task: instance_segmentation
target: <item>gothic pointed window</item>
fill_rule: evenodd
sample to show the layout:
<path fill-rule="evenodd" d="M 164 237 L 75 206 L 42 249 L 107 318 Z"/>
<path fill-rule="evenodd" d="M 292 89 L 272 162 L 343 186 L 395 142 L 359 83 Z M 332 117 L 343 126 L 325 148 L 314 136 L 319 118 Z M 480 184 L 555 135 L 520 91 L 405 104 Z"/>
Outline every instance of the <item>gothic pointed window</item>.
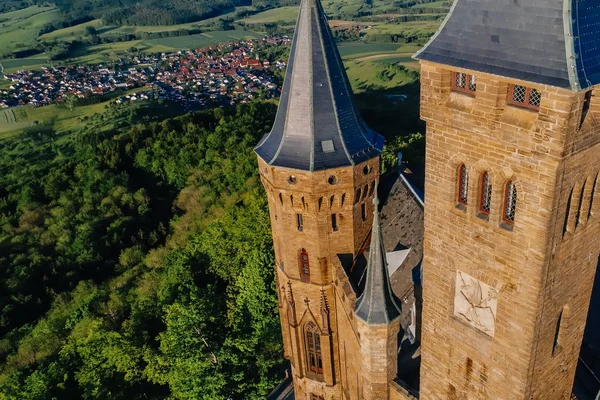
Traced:
<path fill-rule="evenodd" d="M 297 215 L 296 213 L 297 230 L 301 232 L 303 231 L 303 218 L 302 214 L 298 213 Z"/>
<path fill-rule="evenodd" d="M 468 199 L 468 175 L 466 166 L 464 164 L 460 164 L 458 171 L 458 185 L 457 189 L 458 193 L 457 199 L 458 203 L 463 205 L 467 205 Z"/>
<path fill-rule="evenodd" d="M 373 196 L 374 191 L 375 187 L 375 182 L 374 180 L 371 184 L 369 191 L 369 197 Z"/>
<path fill-rule="evenodd" d="M 283 196 L 281 192 L 279 195 L 279 197 L 281 205 L 283 205 Z"/>
<path fill-rule="evenodd" d="M 323 374 L 323 365 L 321 351 L 320 334 L 317 328 L 314 323 L 310 322 L 306 325 L 305 329 L 306 351 L 308 367 L 309 371 L 319 374 Z"/>
<path fill-rule="evenodd" d="M 503 222 L 509 225 L 513 225 L 515 219 L 517 200 L 517 192 L 516 187 L 513 180 L 508 180 L 505 186 L 505 190 L 503 210 L 502 217 Z"/>
<path fill-rule="evenodd" d="M 310 282 L 310 270 L 309 259 L 307 251 L 303 248 L 300 252 L 299 257 L 300 277 L 301 281 L 306 282 Z"/>
<path fill-rule="evenodd" d="M 479 204 L 479 211 L 485 215 L 489 215 L 491 206 L 492 188 L 491 180 L 487 171 L 484 171 L 481 177 L 480 197 Z"/>
<path fill-rule="evenodd" d="M 339 228 L 337 220 L 337 214 L 333 213 L 332 215 L 331 213 L 331 219 L 332 231 L 336 232 L 340 229 Z"/>
<path fill-rule="evenodd" d="M 363 191 L 363 197 L 361 198 L 365 199 L 367 197 L 368 193 L 368 184 L 365 184 Z"/>

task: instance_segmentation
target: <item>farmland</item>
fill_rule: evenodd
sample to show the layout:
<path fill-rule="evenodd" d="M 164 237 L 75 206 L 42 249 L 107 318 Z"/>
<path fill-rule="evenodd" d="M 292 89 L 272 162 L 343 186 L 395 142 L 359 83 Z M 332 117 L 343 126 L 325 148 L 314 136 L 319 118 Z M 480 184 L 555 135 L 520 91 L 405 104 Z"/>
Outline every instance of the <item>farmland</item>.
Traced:
<path fill-rule="evenodd" d="M 50 22 L 60 19 L 59 11 L 53 7 L 39 6 L 34 6 L 28 8 L 8 13 L 0 14 L 0 55 L 12 51 L 25 49 L 34 44 L 39 31 L 42 26 Z"/>

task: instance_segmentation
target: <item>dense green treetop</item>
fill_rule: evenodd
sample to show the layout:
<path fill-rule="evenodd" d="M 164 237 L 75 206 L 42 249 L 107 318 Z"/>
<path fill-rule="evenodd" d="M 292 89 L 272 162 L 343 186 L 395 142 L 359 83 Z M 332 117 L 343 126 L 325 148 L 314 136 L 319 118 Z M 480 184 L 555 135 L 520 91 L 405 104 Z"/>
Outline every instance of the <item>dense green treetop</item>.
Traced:
<path fill-rule="evenodd" d="M 273 278 L 273 253 L 266 199 L 258 180 L 253 146 L 271 125 L 277 107 L 271 103 L 257 102 L 231 109 L 217 109 L 160 121 L 145 121 L 136 109 L 113 106 L 89 120 L 85 128 L 67 138 L 58 138 L 40 128 L 18 138 L 0 142 L 0 261 L 3 271 L 0 280 L 0 399 L 261 399 L 281 380 L 282 350 Z M 109 125 L 124 118 L 132 122 L 120 127 Z"/>

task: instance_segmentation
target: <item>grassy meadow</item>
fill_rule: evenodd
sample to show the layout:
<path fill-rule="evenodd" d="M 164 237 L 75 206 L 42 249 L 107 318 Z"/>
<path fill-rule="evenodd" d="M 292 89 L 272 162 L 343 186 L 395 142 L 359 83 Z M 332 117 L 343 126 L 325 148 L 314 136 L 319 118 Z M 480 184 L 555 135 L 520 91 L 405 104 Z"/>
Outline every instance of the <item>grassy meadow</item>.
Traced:
<path fill-rule="evenodd" d="M 53 7 L 45 6 L 33 6 L 28 8 L 12 12 L 0 14 L 0 54 L 17 50 L 23 50 L 34 44 L 40 29 L 46 24 L 60 19 L 59 11 Z"/>

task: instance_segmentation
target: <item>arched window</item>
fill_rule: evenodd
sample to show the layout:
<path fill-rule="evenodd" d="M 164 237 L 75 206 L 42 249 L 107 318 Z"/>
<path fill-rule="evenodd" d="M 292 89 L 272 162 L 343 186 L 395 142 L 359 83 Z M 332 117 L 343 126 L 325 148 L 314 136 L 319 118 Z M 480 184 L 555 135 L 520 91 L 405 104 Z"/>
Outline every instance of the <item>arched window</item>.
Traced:
<path fill-rule="evenodd" d="M 321 351 L 320 336 L 319 332 L 316 326 L 311 321 L 306 325 L 305 330 L 306 348 L 308 367 L 309 371 L 319 374 L 323 374 L 323 367 Z"/>
<path fill-rule="evenodd" d="M 343 193 L 341 197 L 341 206 L 343 207 L 345 203 L 346 193 Z"/>
<path fill-rule="evenodd" d="M 464 164 L 460 164 L 458 168 L 458 194 L 457 199 L 459 204 L 467 205 L 468 199 L 468 175 L 466 166 Z"/>
<path fill-rule="evenodd" d="M 368 184 L 365 184 L 363 191 L 363 199 L 365 199 L 367 197 L 368 193 Z"/>
<path fill-rule="evenodd" d="M 504 204 L 502 216 L 503 222 L 510 225 L 514 224 L 516 210 L 517 198 L 517 191 L 513 180 L 507 180 L 505 187 Z"/>
<path fill-rule="evenodd" d="M 331 209 L 333 207 L 335 200 L 335 195 L 333 195 L 330 197 L 329 208 Z"/>
<path fill-rule="evenodd" d="M 564 223 L 563 228 L 563 236 L 569 229 L 569 219 L 573 194 L 573 189 L 572 189 L 568 199 L 566 207 Z"/>
<path fill-rule="evenodd" d="M 318 200 L 318 209 L 320 212 L 322 208 L 323 198 L 323 197 L 320 197 Z"/>
<path fill-rule="evenodd" d="M 282 193 L 279 193 L 279 197 L 281 205 L 283 205 L 283 197 Z"/>
<path fill-rule="evenodd" d="M 480 192 L 479 209 L 480 212 L 486 215 L 489 215 L 491 206 L 492 188 L 491 180 L 487 171 L 484 171 L 481 176 Z"/>
<path fill-rule="evenodd" d="M 565 305 L 562 310 L 558 317 L 555 330 L 554 342 L 553 346 L 552 355 L 554 356 L 563 347 L 570 313 L 570 309 L 569 305 Z"/>
<path fill-rule="evenodd" d="M 361 195 L 361 188 L 359 188 L 356 190 L 355 199 L 354 203 L 356 204 L 360 201 Z"/>
<path fill-rule="evenodd" d="M 598 177 L 600 176 L 600 172 L 596 177 L 591 191 L 590 202 L 588 214 L 588 219 L 593 215 L 594 199 L 594 195 L 597 189 Z"/>
<path fill-rule="evenodd" d="M 371 184 L 369 191 L 369 197 L 371 197 L 373 195 L 375 186 L 375 182 L 374 180 Z"/>
<path fill-rule="evenodd" d="M 310 270 L 309 259 L 307 251 L 303 248 L 300 252 L 299 256 L 300 276 L 301 281 L 305 282 L 309 282 L 310 280 Z"/>

